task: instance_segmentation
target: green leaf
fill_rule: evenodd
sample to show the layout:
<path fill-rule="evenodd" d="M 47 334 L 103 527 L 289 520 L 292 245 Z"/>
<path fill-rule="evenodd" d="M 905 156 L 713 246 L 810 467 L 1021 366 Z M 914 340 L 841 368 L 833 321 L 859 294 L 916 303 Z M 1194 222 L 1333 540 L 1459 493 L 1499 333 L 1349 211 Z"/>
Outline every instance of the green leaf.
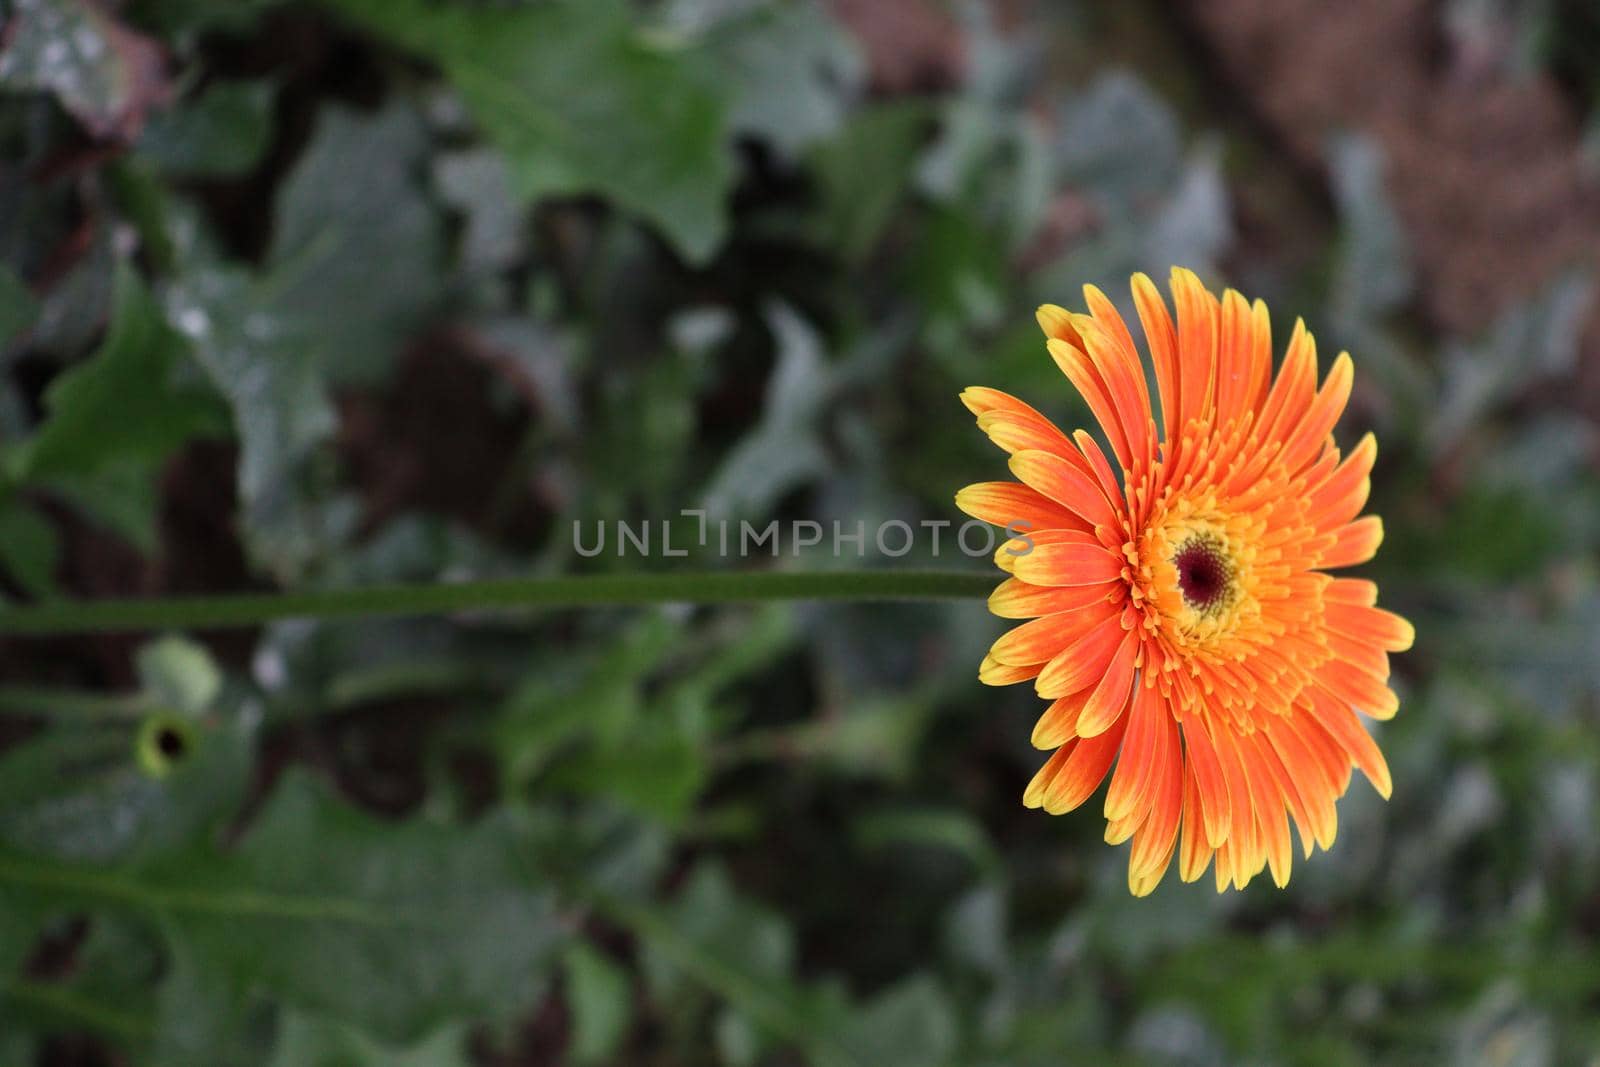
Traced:
<path fill-rule="evenodd" d="M 793 935 L 784 921 L 756 903 L 738 898 L 721 867 L 708 863 L 698 866 L 671 905 L 663 908 L 606 898 L 596 901 L 602 913 L 632 930 L 645 942 L 645 973 L 656 996 L 681 998 L 695 985 L 713 991 L 762 1033 L 807 1049 L 818 1063 L 864 1066 L 867 1061 L 855 1059 L 827 1028 L 817 1027 L 818 1005 L 812 993 L 787 981 L 794 957 Z"/>
<path fill-rule="evenodd" d="M 429 140 L 418 116 L 398 103 L 371 118 L 339 107 L 326 107 L 319 116 L 316 135 L 276 195 L 273 238 L 264 279 L 268 307 L 278 314 L 293 346 L 306 350 L 334 382 L 374 382 L 389 367 L 396 345 L 413 331 L 437 302 L 442 243 L 441 223 L 422 190 L 421 177 Z"/>
<path fill-rule="evenodd" d="M 703 54 L 644 37 L 634 28 L 627 5 L 616 0 L 561 0 L 518 8 L 448 6 L 416 0 L 323 0 L 329 6 L 371 30 L 438 62 L 488 135 L 506 153 L 518 191 L 528 199 L 598 193 L 653 224 L 692 262 L 706 262 L 722 241 L 726 228 L 726 199 L 734 172 L 726 144 L 727 120 L 724 94 Z"/>
<path fill-rule="evenodd" d="M 0 503 L 0 568 L 23 589 L 35 597 L 46 597 L 53 594 L 56 588 L 54 575 L 60 553 L 59 540 L 54 526 L 37 512 L 26 507 L 14 496 Z"/>
<path fill-rule="evenodd" d="M 165 458 L 191 438 L 225 432 L 226 417 L 210 391 L 184 378 L 184 339 L 166 325 L 155 302 L 130 264 L 118 261 L 114 277 L 114 305 L 109 331 L 99 351 L 89 360 L 57 377 L 45 395 L 48 416 L 40 429 L 12 456 L 17 476 L 59 493 L 148 552 L 155 548 L 156 477 Z"/>
<path fill-rule="evenodd" d="M 321 526 L 310 495 L 308 466 L 318 446 L 332 433 L 336 421 L 314 350 L 295 344 L 271 311 L 261 309 L 265 301 L 245 272 L 218 264 L 189 271 L 169 292 L 169 308 L 174 322 L 192 339 L 196 357 L 230 405 L 240 447 L 237 476 L 242 530 L 253 558 L 281 578 L 295 578 L 319 551 Z"/>
<path fill-rule="evenodd" d="M 836 250 L 845 261 L 857 264 L 875 249 L 910 183 L 916 154 L 932 113 L 921 102 L 902 102 L 873 107 L 856 113 L 838 136 L 818 145 L 809 156 L 819 188 L 819 214 L 816 241 L 823 247 Z"/>
<path fill-rule="evenodd" d="M 315 137 L 278 193 L 274 236 L 266 267 L 259 278 L 194 251 L 167 297 L 171 321 L 190 338 L 197 358 L 231 406 L 240 443 L 239 484 L 243 532 L 254 559 L 283 581 L 299 579 L 326 550 L 340 521 L 316 458 L 336 425 L 327 383 L 374 380 L 389 364 L 400 341 L 421 321 L 438 297 L 439 225 L 417 181 L 427 140 L 417 118 L 398 104 L 370 119 L 336 107 L 323 110 Z"/>
<path fill-rule="evenodd" d="M 935 1067 L 952 1062 L 958 1039 L 955 1007 L 933 979 L 919 976 L 904 981 L 884 992 L 851 1019 L 842 1035 L 859 1060 L 877 1067 Z"/>
<path fill-rule="evenodd" d="M 449 1025 L 405 1047 L 396 1047 L 376 1041 L 356 1029 L 336 1020 L 322 1019 L 291 1011 L 282 1024 L 271 1067 L 469 1067 L 473 1061 L 467 1057 L 468 1028 L 463 1025 Z"/>
<path fill-rule="evenodd" d="M 164 712 L 141 721 L 120 716 L 57 721 L 49 730 L 0 755 L 0 842 L 19 848 L 69 859 L 102 862 L 171 849 L 193 839 L 236 810 L 247 788 L 258 711 L 235 696 L 191 717 Z"/>
<path fill-rule="evenodd" d="M 735 131 L 767 140 L 786 156 L 793 157 L 806 147 L 835 133 L 844 122 L 852 99 L 861 88 L 865 66 L 855 42 L 836 25 L 818 4 L 769 4 L 719 20 L 705 29 L 693 12 L 700 4 L 679 2 L 667 17 L 669 25 L 679 25 L 690 34 L 703 29 L 703 45 L 732 102 L 730 124 Z"/>
<path fill-rule="evenodd" d="M 272 107 L 275 86 L 266 82 L 219 82 L 191 101 L 151 116 L 138 143 L 138 150 L 170 175 L 189 177 L 229 177 L 248 173 L 259 163 L 271 139 L 273 127 Z"/>
<path fill-rule="evenodd" d="M 1099 76 L 1088 88 L 1070 98 L 1064 107 L 1058 141 L 1058 166 L 1068 181 L 1116 204 L 1130 204 L 1159 194 L 1176 178 L 1181 163 L 1182 143 L 1178 118 L 1169 106 L 1135 76 L 1120 70 Z"/>
<path fill-rule="evenodd" d="M 174 380 L 185 341 L 165 324 L 159 309 L 130 265 L 124 262 L 116 267 L 114 315 L 107 338 L 93 359 L 57 377 L 45 396 L 49 417 L 25 450 L 21 463 L 25 477 L 36 479 L 95 475 L 110 469 L 135 467 L 148 471 L 191 437 L 222 428 L 209 392 Z"/>
<path fill-rule="evenodd" d="M 112 867 L 77 865 L 12 851 L 0 852 L 0 902 L 9 907 L 49 905 L 122 915 L 154 924 L 192 959 L 206 982 L 242 998 L 253 990 L 267 993 L 281 1004 L 348 1022 L 385 1041 L 415 1041 L 461 1015 L 496 1019 L 530 1002 L 544 981 L 560 940 L 552 894 L 520 858 L 515 826 L 504 814 L 482 820 L 470 828 L 422 824 L 387 825 L 343 806 L 302 775 L 291 774 L 282 782 L 256 824 L 237 847 L 226 851 L 209 842 L 191 850 Z"/>
<path fill-rule="evenodd" d="M 626 1032 L 632 1015 L 633 993 L 627 973 L 608 958 L 584 942 L 575 942 L 565 954 L 567 1002 L 572 1013 L 574 1034 L 568 1051 L 575 1062 L 581 1064 L 601 1062 L 613 1055 Z"/>
<path fill-rule="evenodd" d="M 981 821 L 962 811 L 931 808 L 904 808 L 867 813 L 856 821 L 854 831 L 858 844 L 867 849 L 879 849 L 895 845 L 923 846 L 948 850 L 970 861 L 979 874 L 993 878 L 1003 872 L 1003 862 Z"/>

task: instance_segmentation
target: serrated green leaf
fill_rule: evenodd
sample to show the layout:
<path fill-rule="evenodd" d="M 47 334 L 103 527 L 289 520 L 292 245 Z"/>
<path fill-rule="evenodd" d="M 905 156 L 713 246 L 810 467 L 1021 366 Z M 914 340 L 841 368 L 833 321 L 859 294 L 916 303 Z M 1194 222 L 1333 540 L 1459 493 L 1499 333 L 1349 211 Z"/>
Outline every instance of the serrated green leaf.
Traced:
<path fill-rule="evenodd" d="M 122 717 L 57 721 L 49 730 L 0 755 L 0 841 L 12 847 L 73 860 L 103 862 L 170 849 L 209 829 L 236 809 L 247 788 L 257 712 L 234 697 L 204 716 L 172 721 L 171 727 L 182 740 L 182 751 L 166 753 L 159 775 L 141 757 L 141 747 L 153 743 L 142 723 Z"/>
<path fill-rule="evenodd" d="M 84 363 L 58 376 L 45 395 L 48 416 L 40 429 L 12 457 L 17 477 L 54 490 L 146 551 L 154 550 L 156 479 L 161 463 L 192 437 L 225 433 L 226 416 L 212 393 L 182 377 L 183 338 L 167 326 L 156 303 L 130 264 L 119 261 L 114 274 L 114 304 L 109 332 L 97 353 Z"/>
<path fill-rule="evenodd" d="M 397 103 L 370 118 L 340 107 L 326 107 L 319 116 L 316 136 L 276 194 L 273 236 L 264 277 L 266 302 L 292 346 L 306 350 L 333 382 L 373 382 L 390 365 L 396 345 L 416 327 L 437 301 L 442 242 L 440 220 L 422 192 L 421 179 L 428 139 L 418 115 Z"/>
<path fill-rule="evenodd" d="M 563 0 L 518 8 L 444 6 L 417 0 L 322 0 L 328 6 L 375 32 L 438 62 L 486 132 L 506 152 L 519 193 L 527 199 L 598 193 L 659 227 L 686 258 L 702 263 L 714 253 L 726 231 L 726 197 L 733 178 L 723 94 L 701 54 L 645 38 L 635 29 L 627 5 L 611 0 Z"/>
<path fill-rule="evenodd" d="M 861 87 L 865 67 L 857 46 L 816 3 L 783 3 L 739 12 L 717 21 L 704 32 L 703 45 L 731 101 L 730 124 L 735 131 L 766 140 L 791 159 L 808 146 L 835 133 L 844 122 L 849 106 Z M 683 10 L 691 5 L 680 4 L 668 15 L 669 23 L 685 23 L 691 33 L 699 20 Z"/>
<path fill-rule="evenodd" d="M 23 477 L 34 479 L 93 476 L 105 470 L 137 464 L 149 469 L 194 435 L 222 429 L 209 392 L 174 380 L 185 341 L 165 324 L 159 309 L 130 265 L 124 262 L 116 268 L 114 316 L 106 340 L 92 359 L 56 378 L 46 395 L 49 417 L 28 446 L 21 461 Z"/>
<path fill-rule="evenodd" d="M 553 895 L 520 857 L 515 829 L 508 816 L 488 818 L 467 829 L 419 823 L 388 825 L 344 807 L 303 776 L 290 774 L 239 846 L 223 851 L 214 844 L 112 867 L 70 864 L 12 850 L 0 853 L 0 897 L 7 906 L 69 908 L 120 915 L 155 924 L 191 958 L 206 982 L 243 997 L 256 990 L 285 1005 L 340 1019 L 387 1041 L 414 1041 L 461 1015 L 493 1019 L 530 1002 L 543 983 L 562 935 L 555 921 Z"/>
<path fill-rule="evenodd" d="M 299 579 L 337 538 L 343 520 L 315 460 L 335 425 L 328 382 L 371 381 L 389 364 L 402 338 L 419 323 L 438 295 L 439 223 L 417 184 L 426 139 L 417 118 L 399 104 L 369 119 L 337 107 L 324 110 L 314 139 L 279 192 L 273 241 L 265 270 L 258 276 L 194 253 L 168 294 L 168 317 L 190 340 L 198 360 L 231 405 L 241 448 L 238 474 L 244 533 L 253 557 L 282 580 Z"/>

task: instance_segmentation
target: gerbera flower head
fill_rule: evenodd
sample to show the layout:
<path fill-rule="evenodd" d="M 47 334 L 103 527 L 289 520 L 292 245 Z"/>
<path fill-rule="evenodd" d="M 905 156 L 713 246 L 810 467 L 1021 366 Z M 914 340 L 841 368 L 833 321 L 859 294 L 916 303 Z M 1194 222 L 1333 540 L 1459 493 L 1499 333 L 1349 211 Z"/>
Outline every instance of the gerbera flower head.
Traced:
<path fill-rule="evenodd" d="M 1050 355 L 1091 408 L 1110 451 L 1082 428 L 1067 436 L 1034 408 L 995 389 L 967 388 L 961 398 L 993 441 L 1008 453 L 1014 481 L 970 485 L 955 498 L 962 511 L 1017 533 L 994 556 L 1008 576 L 988 600 L 996 616 L 1026 620 L 996 641 L 980 668 L 980 679 L 995 686 L 1030 680 L 1048 704 L 1033 732 L 1033 744 L 1053 753 L 1025 790 L 1024 804 L 1060 814 L 1082 805 L 1110 774 L 1105 804 L 1107 842 L 1132 841 L 1128 882 L 1135 895 L 1150 893 L 1176 855 L 1181 878 L 1192 882 L 1214 861 L 1217 888 L 1242 887 L 1266 867 L 1281 887 L 1291 874 L 1291 818 L 1306 854 L 1335 840 L 1337 800 L 1358 767 L 1385 798 L 1392 786 L 1384 758 L 1356 713 L 1383 720 L 1397 712 L 1387 653 L 1409 648 L 1414 630 L 1403 618 L 1377 607 L 1373 582 L 1327 573 L 1370 560 L 1382 539 L 1380 519 L 1361 515 L 1377 448 L 1370 433 L 1343 455 L 1331 435 L 1353 385 L 1351 359 L 1341 352 L 1319 385 L 1315 341 L 1298 320 L 1275 378 L 1268 308 L 1229 289 L 1219 301 L 1190 270 L 1174 269 L 1171 284 L 1177 321 L 1149 277 L 1133 277 L 1132 296 L 1149 350 L 1155 396 L 1130 330 L 1102 291 L 1086 286 L 1084 315 L 1047 304 L 1037 312 Z"/>

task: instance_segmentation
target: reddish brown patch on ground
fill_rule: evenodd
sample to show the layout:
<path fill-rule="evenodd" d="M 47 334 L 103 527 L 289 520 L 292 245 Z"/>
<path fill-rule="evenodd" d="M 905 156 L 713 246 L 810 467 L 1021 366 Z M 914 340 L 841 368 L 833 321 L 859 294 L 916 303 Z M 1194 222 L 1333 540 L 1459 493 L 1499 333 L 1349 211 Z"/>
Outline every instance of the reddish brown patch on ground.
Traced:
<path fill-rule="evenodd" d="M 961 28 L 947 10 L 928 0 L 828 0 L 834 16 L 855 35 L 865 52 L 871 89 L 887 94 L 933 91 L 960 83 L 965 69 L 965 45 Z"/>
<path fill-rule="evenodd" d="M 1494 49 L 1511 47 L 1509 42 L 1451 40 L 1435 5 L 1424 0 L 1355 0 L 1335 5 L 1309 0 L 1181 0 L 1183 14 L 1228 79 L 1301 163 L 1320 167 L 1328 135 L 1345 128 L 1373 135 L 1387 153 L 1389 186 L 1416 258 L 1424 310 L 1443 328 L 1464 334 L 1482 330 L 1497 313 L 1525 298 L 1568 266 L 1594 264 L 1600 247 L 1600 183 L 1582 172 L 1577 118 L 1551 78 L 1503 74 Z M 1588 331 L 1587 363 L 1600 364 L 1599 318 Z"/>

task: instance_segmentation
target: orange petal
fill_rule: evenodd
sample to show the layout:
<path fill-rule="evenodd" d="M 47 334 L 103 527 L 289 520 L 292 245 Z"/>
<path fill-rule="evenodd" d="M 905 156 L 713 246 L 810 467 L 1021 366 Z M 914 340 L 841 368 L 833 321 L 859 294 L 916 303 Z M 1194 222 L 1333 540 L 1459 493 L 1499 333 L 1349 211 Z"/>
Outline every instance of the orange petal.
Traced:
<path fill-rule="evenodd" d="M 1151 356 L 1163 418 L 1164 440 L 1173 441 L 1180 426 L 1179 415 L 1180 408 L 1177 335 L 1166 304 L 1154 282 L 1144 272 L 1133 275 L 1132 288 L 1135 305 Z"/>
<path fill-rule="evenodd" d="M 1014 475 L 1044 498 L 1071 514 L 1074 520 L 1071 525 L 1105 526 L 1115 528 L 1119 525 L 1119 515 L 1111 500 L 1108 500 L 1090 469 L 1088 463 L 1080 458 L 1075 463 L 1061 456 L 1040 450 L 1028 450 L 1015 453 L 1010 457 L 1009 466 Z"/>
<path fill-rule="evenodd" d="M 1130 889 L 1137 896 L 1145 895 L 1153 889 L 1168 865 L 1176 845 L 1182 806 L 1183 782 L 1183 766 L 1176 740 L 1174 736 L 1159 748 L 1153 782 L 1150 817 L 1134 836 L 1129 863 Z"/>
<path fill-rule="evenodd" d="M 1100 615 L 1093 615 L 1086 612 L 1059 613 L 1040 617 L 1015 627 L 997 639 L 991 647 L 989 656 L 997 662 L 1009 666 L 1041 665 L 1048 662 L 1095 625 L 1098 619 L 1121 616 L 1108 606 Z"/>
<path fill-rule="evenodd" d="M 1219 372 L 1217 376 L 1216 423 L 1220 428 L 1231 421 L 1240 420 L 1252 407 L 1258 372 L 1253 362 L 1258 358 L 1258 346 L 1255 339 L 1256 322 L 1250 305 L 1241 294 L 1229 288 L 1222 297 L 1219 344 Z"/>
<path fill-rule="evenodd" d="M 1030 531 L 1058 528 L 1091 529 L 1080 517 L 1029 486 L 1012 482 L 985 482 L 966 486 L 955 495 L 955 505 L 967 515 L 1003 528 L 1009 528 L 1021 522 L 1017 528 Z M 1050 455 L 1042 451 L 1030 450 L 1027 455 Z"/>
<path fill-rule="evenodd" d="M 1323 568 L 1334 568 L 1358 565 L 1369 561 L 1375 554 L 1383 538 L 1383 530 L 1381 518 L 1375 515 L 1368 515 L 1345 525 L 1336 531 L 1334 545 L 1323 554 L 1317 565 Z"/>
<path fill-rule="evenodd" d="M 1297 473 L 1316 456 L 1321 446 L 1336 424 L 1348 401 L 1353 381 L 1353 365 L 1348 353 L 1340 353 L 1330 369 L 1323 386 L 1306 410 L 1288 430 L 1285 443 L 1279 459 L 1290 473 Z"/>
<path fill-rule="evenodd" d="M 986 655 L 980 665 L 978 678 L 984 685 L 999 686 L 1013 684 L 1035 678 L 1041 669 L 1040 665 L 1016 666 L 1002 664 Z"/>
<path fill-rule="evenodd" d="M 1046 761 L 1035 774 L 1025 789 L 1023 797 L 1024 806 L 1030 808 L 1038 808 L 1042 806 L 1046 792 L 1063 769 L 1080 742 L 1076 738 L 1060 746 Z"/>
<path fill-rule="evenodd" d="M 1114 822 L 1125 818 L 1144 797 L 1144 787 L 1151 779 L 1161 719 L 1171 717 L 1154 685 L 1139 685 L 1133 696 L 1124 743 L 1107 795 L 1104 812 L 1106 818 Z"/>
<path fill-rule="evenodd" d="M 1099 736 L 1073 741 L 1073 751 L 1042 793 L 1041 805 L 1049 814 L 1061 814 L 1076 808 L 1089 798 L 1104 779 L 1118 750 L 1126 724 L 1125 716 Z"/>
<path fill-rule="evenodd" d="M 1285 355 L 1283 364 L 1263 406 L 1259 423 L 1261 438 L 1264 442 L 1282 441 L 1306 413 L 1314 394 L 1316 379 L 1316 343 L 1302 320 L 1297 319 Z"/>
<path fill-rule="evenodd" d="M 1207 844 L 1200 803 L 1194 776 L 1186 766 L 1179 854 L 1179 873 L 1181 880 L 1187 883 L 1196 881 L 1203 873 L 1213 854 L 1214 850 Z"/>
<path fill-rule="evenodd" d="M 1229 799 L 1228 788 L 1215 746 L 1204 724 L 1197 720 L 1191 720 L 1184 726 L 1183 737 L 1187 746 L 1188 763 L 1196 780 L 1197 793 L 1203 814 L 1207 843 L 1214 849 L 1221 846 L 1229 837 L 1233 805 Z"/>
<path fill-rule="evenodd" d="M 1012 573 L 1018 578 L 1032 585 L 1057 587 L 1095 585 L 1116 580 L 1121 577 L 1126 563 L 1123 558 L 1108 551 L 1099 544 L 1060 542 L 1056 543 L 1036 543 L 1032 551 L 1013 559 Z"/>
<path fill-rule="evenodd" d="M 1307 520 L 1318 530 L 1331 531 L 1357 517 L 1370 494 L 1370 473 L 1376 457 L 1376 439 L 1369 431 L 1325 481 L 1310 490 Z"/>
<path fill-rule="evenodd" d="M 1059 587 L 1034 586 L 1015 578 L 1007 578 L 988 598 L 988 610 L 997 617 L 1015 619 L 1030 618 L 1062 612 L 1077 611 L 1103 603 L 1117 604 L 1125 587 L 1119 582 L 1085 586 Z"/>
<path fill-rule="evenodd" d="M 1330 600 L 1324 606 L 1324 618 L 1326 626 L 1357 641 L 1366 642 L 1390 652 L 1402 652 L 1412 647 L 1415 631 L 1410 622 L 1398 615 L 1379 608 L 1362 604 Z M 1328 593 L 1345 593 L 1341 582 L 1335 582 Z"/>
<path fill-rule="evenodd" d="M 1355 715 L 1349 709 L 1322 701 L 1317 708 L 1317 720 L 1348 755 L 1355 766 L 1361 769 L 1381 796 L 1388 800 L 1392 791 L 1392 781 L 1386 761 L 1376 743 Z"/>
<path fill-rule="evenodd" d="M 1078 736 L 1076 726 L 1083 705 L 1090 695 L 1089 689 L 1053 701 L 1040 716 L 1032 733 L 1031 742 L 1037 749 L 1053 749 Z"/>
<path fill-rule="evenodd" d="M 1339 661 L 1330 661 L 1317 672 L 1317 681 L 1342 702 L 1359 710 L 1375 719 L 1385 720 L 1393 717 L 1399 706 L 1398 696 L 1381 679 Z"/>
<path fill-rule="evenodd" d="M 1134 682 L 1135 663 L 1141 642 L 1138 629 L 1131 629 L 1126 632 L 1116 652 L 1083 709 L 1076 728 L 1080 736 L 1093 737 L 1103 732 L 1127 710 Z"/>
<path fill-rule="evenodd" d="M 1095 285 L 1084 286 L 1085 301 L 1092 315 L 1074 320 L 1083 341 L 1078 347 L 1088 354 L 1101 375 L 1133 451 L 1134 457 L 1147 465 L 1154 461 L 1155 443 L 1151 406 L 1142 363 L 1121 315 L 1107 297 Z"/>
<path fill-rule="evenodd" d="M 1195 419 L 1204 418 L 1214 403 L 1220 307 L 1217 300 L 1192 271 L 1175 267 L 1172 272 L 1171 285 L 1177 316 L 1180 393 L 1181 400 L 1179 430 Z"/>
<path fill-rule="evenodd" d="M 1130 441 L 1109 388 L 1091 359 L 1084 351 L 1062 340 L 1055 339 L 1048 341 L 1047 348 L 1052 358 L 1082 396 L 1106 435 L 1120 464 L 1126 469 L 1131 467 L 1133 462 Z"/>
<path fill-rule="evenodd" d="M 1110 616 L 1075 641 L 1045 665 L 1036 682 L 1036 690 L 1040 696 L 1051 699 L 1069 695 L 1086 688 L 1103 676 L 1123 640 L 1125 631 L 1119 616 Z"/>
<path fill-rule="evenodd" d="M 1081 348 L 1081 338 L 1072 323 L 1072 315 L 1066 309 L 1054 304 L 1043 304 L 1036 310 L 1036 318 L 1047 339 L 1058 339 Z"/>

